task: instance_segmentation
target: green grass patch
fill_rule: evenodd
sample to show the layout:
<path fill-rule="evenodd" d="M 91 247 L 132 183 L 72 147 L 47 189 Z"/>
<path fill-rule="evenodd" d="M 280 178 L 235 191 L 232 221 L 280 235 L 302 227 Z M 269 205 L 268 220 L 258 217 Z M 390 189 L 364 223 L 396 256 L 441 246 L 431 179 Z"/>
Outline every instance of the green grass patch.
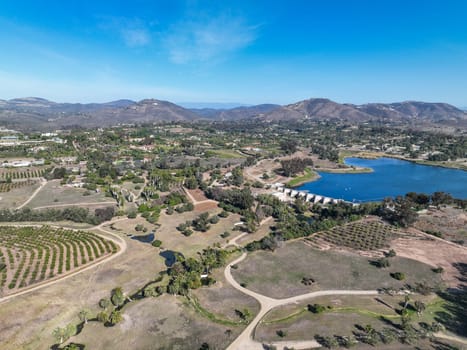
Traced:
<path fill-rule="evenodd" d="M 221 324 L 227 326 L 238 326 L 246 324 L 245 322 L 236 322 L 220 318 L 214 314 L 202 307 L 197 299 L 193 297 L 187 297 L 186 300 L 186 304 L 194 308 L 194 310 L 202 316 L 206 318 L 215 323 Z"/>
<path fill-rule="evenodd" d="M 289 187 L 295 187 L 307 182 L 309 182 L 317 179 L 319 176 L 318 174 L 309 168 L 304 169 L 304 175 L 296 177 L 289 181 L 286 185 Z"/>
<path fill-rule="evenodd" d="M 209 150 L 205 153 L 207 157 L 216 157 L 225 159 L 238 158 L 245 158 L 245 156 L 235 150 L 227 149 L 220 149 L 218 150 Z"/>

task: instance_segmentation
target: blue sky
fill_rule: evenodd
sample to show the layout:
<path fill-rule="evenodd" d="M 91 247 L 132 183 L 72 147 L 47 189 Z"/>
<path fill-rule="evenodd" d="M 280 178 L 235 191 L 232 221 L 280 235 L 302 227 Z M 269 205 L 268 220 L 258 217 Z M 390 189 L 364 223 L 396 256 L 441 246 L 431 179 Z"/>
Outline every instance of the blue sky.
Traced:
<path fill-rule="evenodd" d="M 37 1 L 5 0 L 0 2 L 0 98 L 6 99 L 23 96 L 39 96 L 57 101 L 80 102 L 101 102 L 125 98 L 137 100 L 148 98 L 164 99 L 176 102 L 275 103 L 285 104 L 312 97 L 326 97 L 339 102 L 359 103 L 409 100 L 440 101 L 467 107 L 467 1 L 395 0 L 341 0 L 275 1 L 271 0 L 163 1 L 114 1 L 98 0 Z"/>

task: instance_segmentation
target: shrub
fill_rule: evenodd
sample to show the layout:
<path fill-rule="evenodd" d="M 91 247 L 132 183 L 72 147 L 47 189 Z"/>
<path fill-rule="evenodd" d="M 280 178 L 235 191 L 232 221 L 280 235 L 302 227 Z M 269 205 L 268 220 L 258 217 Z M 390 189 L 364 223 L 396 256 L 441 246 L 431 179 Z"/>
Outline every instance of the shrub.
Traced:
<path fill-rule="evenodd" d="M 324 312 L 326 309 L 326 307 L 322 305 L 318 304 L 308 304 L 307 309 L 311 312 L 317 314 Z"/>
<path fill-rule="evenodd" d="M 397 279 L 395 280 L 400 280 L 400 281 L 405 279 L 406 277 L 404 273 L 402 272 L 395 272 L 390 274 L 392 278 Z"/>
<path fill-rule="evenodd" d="M 160 247 L 162 245 L 162 241 L 156 239 L 156 241 L 155 239 L 152 243 L 152 246 L 156 247 Z"/>

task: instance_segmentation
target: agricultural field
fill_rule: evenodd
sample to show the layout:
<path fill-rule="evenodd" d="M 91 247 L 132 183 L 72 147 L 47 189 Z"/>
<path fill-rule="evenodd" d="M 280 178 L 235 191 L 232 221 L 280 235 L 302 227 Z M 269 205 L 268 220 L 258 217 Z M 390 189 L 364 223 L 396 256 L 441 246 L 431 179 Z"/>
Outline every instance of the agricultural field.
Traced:
<path fill-rule="evenodd" d="M 117 246 L 111 241 L 89 232 L 83 231 L 68 230 L 60 228 L 56 229 L 48 226 L 36 227 L 22 227 L 0 226 L 0 275 L 0 295 L 7 295 L 41 282 L 63 275 L 117 251 Z"/>
<path fill-rule="evenodd" d="M 21 180 L 9 182 L 0 182 L 0 192 L 8 192 L 12 190 L 19 189 L 24 187 L 35 186 L 33 185 L 40 183 L 38 182 L 40 181 L 36 180 L 26 179 L 28 180 Z"/>
<path fill-rule="evenodd" d="M 42 177 L 47 173 L 48 169 L 41 167 L 31 167 L 24 169 L 25 168 L 19 169 L 0 169 L 0 181 L 4 181 L 9 178 L 12 180 L 16 180 L 34 178 L 38 178 Z"/>
<path fill-rule="evenodd" d="M 318 233 L 306 240 L 318 248 L 331 247 L 345 247 L 362 251 L 370 251 L 388 248 L 391 240 L 400 234 L 396 228 L 380 221 L 359 221 L 340 226 L 337 226 L 327 231 Z"/>
<path fill-rule="evenodd" d="M 240 283 L 245 284 L 247 288 L 270 297 L 283 298 L 294 296 L 317 290 L 340 289 L 366 290 L 370 289 L 387 288 L 399 289 L 409 284 L 424 281 L 430 285 L 438 285 L 441 281 L 440 276 L 432 271 L 432 267 L 417 261 L 396 256 L 390 259 L 390 266 L 386 268 L 378 268 L 372 264 L 373 260 L 350 252 L 343 251 L 339 252 L 330 250 L 324 251 L 311 247 L 302 241 L 284 243 L 284 245 L 273 252 L 259 251 L 252 253 L 232 271 L 233 277 Z M 401 281 L 392 278 L 390 274 L 394 272 L 403 272 L 407 278 Z M 303 278 L 312 278 L 315 282 L 310 285 L 303 284 Z"/>

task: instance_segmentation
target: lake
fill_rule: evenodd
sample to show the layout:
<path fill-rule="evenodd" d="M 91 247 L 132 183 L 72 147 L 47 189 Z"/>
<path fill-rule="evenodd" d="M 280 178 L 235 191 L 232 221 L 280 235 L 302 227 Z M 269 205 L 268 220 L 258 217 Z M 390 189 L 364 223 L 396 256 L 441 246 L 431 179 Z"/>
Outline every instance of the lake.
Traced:
<path fill-rule="evenodd" d="M 462 170 L 444 168 L 440 167 L 421 165 L 411 162 L 390 158 L 367 159 L 355 158 L 345 158 L 345 164 L 354 166 L 370 168 L 374 171 L 370 173 L 351 174 L 319 173 L 321 178 L 316 181 L 307 183 L 297 188 L 297 190 L 306 190 L 312 193 L 353 202 L 360 202 L 379 201 L 387 197 L 394 197 L 398 195 L 404 195 L 409 192 L 420 192 L 430 194 L 437 191 L 449 192 L 455 198 L 467 199 L 467 172 Z"/>

